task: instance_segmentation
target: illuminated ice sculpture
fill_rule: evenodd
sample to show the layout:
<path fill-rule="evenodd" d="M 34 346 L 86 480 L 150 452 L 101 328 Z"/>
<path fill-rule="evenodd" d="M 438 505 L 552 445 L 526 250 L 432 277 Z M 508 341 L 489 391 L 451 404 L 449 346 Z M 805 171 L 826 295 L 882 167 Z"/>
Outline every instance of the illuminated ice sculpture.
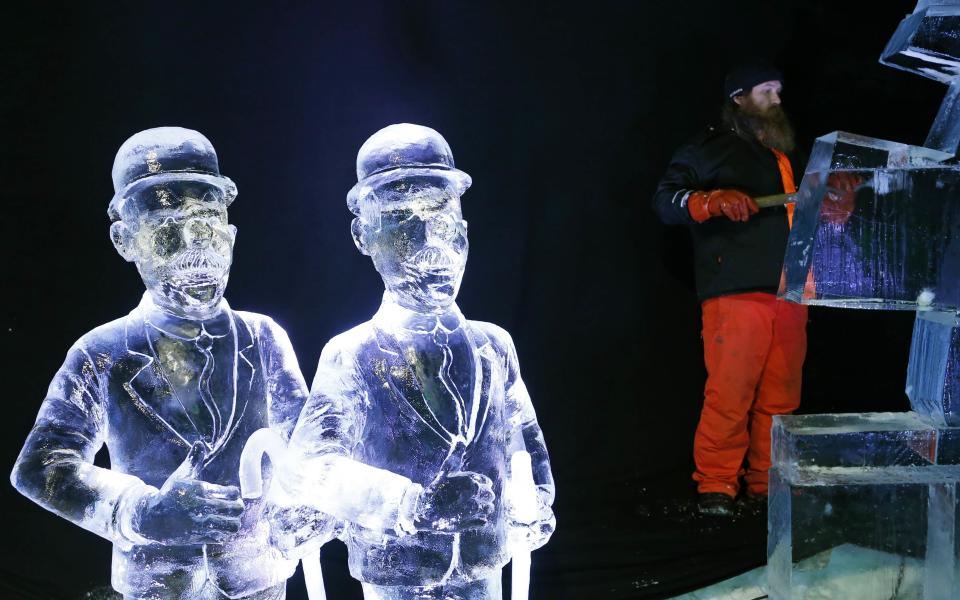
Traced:
<path fill-rule="evenodd" d="M 287 439 L 307 397 L 306 386 L 286 333 L 267 316 L 232 310 L 223 297 L 230 269 L 236 229 L 227 222 L 227 208 L 237 195 L 233 182 L 219 173 L 217 156 L 210 142 L 197 131 L 167 126 L 136 133 L 121 146 L 113 167 L 114 196 L 109 205 L 110 237 L 121 257 L 136 264 L 147 290 L 140 302 L 129 314 L 86 333 L 72 347 L 52 382 L 12 473 L 13 486 L 41 506 L 113 542 L 112 586 L 130 600 L 202 600 L 228 598 L 280 599 L 295 565 L 269 542 L 288 533 L 272 526 L 274 507 L 262 501 L 242 502 L 237 485 L 241 450 L 252 432 L 269 426 Z M 110 469 L 94 466 L 94 456 L 104 444 L 109 451 Z M 77 293 L 104 293 L 93 289 Z"/>
<path fill-rule="evenodd" d="M 785 416 L 774 417 L 770 494 L 767 582 L 772 600 L 795 600 L 812 597 L 861 599 L 890 598 L 957 599 L 960 583 L 960 408 L 958 311 L 960 303 L 960 168 L 955 161 L 960 127 L 960 0 L 920 0 L 914 13 L 903 20 L 881 57 L 881 62 L 949 84 L 947 95 L 923 147 L 836 132 L 817 139 L 801 185 L 785 258 L 781 295 L 792 301 L 840 307 L 917 310 L 907 377 L 907 391 L 913 412 Z"/>
<path fill-rule="evenodd" d="M 344 521 L 351 574 L 361 581 L 367 600 L 430 598 L 481 600 L 501 598 L 501 569 L 514 554 L 537 548 L 547 542 L 556 524 L 551 507 L 555 491 L 546 448 L 530 398 L 520 376 L 516 351 L 508 333 L 495 325 L 465 319 L 455 302 L 467 259 L 467 225 L 461 214 L 460 197 L 472 181 L 467 174 L 455 168 L 449 145 L 436 131 L 413 124 L 389 125 L 366 140 L 357 159 L 358 184 L 348 193 L 348 207 L 356 215 L 351 228 L 358 249 L 371 258 L 386 287 L 380 310 L 369 321 L 333 338 L 324 348 L 309 399 L 290 441 L 290 459 L 281 470 L 281 480 L 290 494 Z M 529 472 L 516 477 L 518 481 L 532 477 L 535 487 L 532 515 L 519 508 L 525 502 L 506 493 L 513 453 L 530 452 Z"/>

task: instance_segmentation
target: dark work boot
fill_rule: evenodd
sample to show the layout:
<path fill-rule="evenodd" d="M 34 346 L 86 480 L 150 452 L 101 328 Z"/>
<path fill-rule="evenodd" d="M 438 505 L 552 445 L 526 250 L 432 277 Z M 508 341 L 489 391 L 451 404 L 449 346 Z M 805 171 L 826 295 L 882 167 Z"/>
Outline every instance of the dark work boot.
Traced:
<path fill-rule="evenodd" d="M 726 517 L 732 517 L 734 514 L 735 503 L 734 498 L 724 493 L 711 492 L 699 494 L 698 509 L 701 514 L 713 516 Z"/>
<path fill-rule="evenodd" d="M 743 495 L 741 501 L 740 501 L 744 511 L 756 515 L 762 515 L 766 514 L 768 501 L 768 496 L 765 494 L 757 494 L 747 491 Z"/>

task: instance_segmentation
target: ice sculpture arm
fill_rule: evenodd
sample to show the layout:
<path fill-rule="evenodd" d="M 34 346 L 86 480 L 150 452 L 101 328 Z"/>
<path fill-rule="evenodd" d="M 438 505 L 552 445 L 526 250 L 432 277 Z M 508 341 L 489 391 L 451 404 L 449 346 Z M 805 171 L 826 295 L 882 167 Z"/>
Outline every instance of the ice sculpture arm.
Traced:
<path fill-rule="evenodd" d="M 105 386 L 93 360 L 82 344 L 78 343 L 70 349 L 65 362 L 52 380 L 36 421 L 17 460 L 11 476 L 12 484 L 23 494 L 44 508 L 124 548 L 147 541 L 132 530 L 131 522 L 137 503 L 146 495 L 157 490 L 133 476 L 93 465 L 94 456 L 102 445 L 106 414 L 103 397 Z"/>
<path fill-rule="evenodd" d="M 297 499 L 337 518 L 354 523 L 368 529 L 401 533 L 414 531 L 414 511 L 423 488 L 406 477 L 364 464 L 350 457 L 364 427 L 367 394 L 361 372 L 351 351 L 339 349 L 338 337 L 323 349 L 310 395 L 291 438 L 289 468 L 281 469 L 282 486 Z"/>
<path fill-rule="evenodd" d="M 695 147 L 690 144 L 679 149 L 673 157 L 665 173 L 661 179 L 653 198 L 653 206 L 662 221 L 667 224 L 695 224 L 686 205 L 691 193 L 698 191 L 706 191 L 708 187 L 702 174 L 698 168 L 697 152 Z"/>
<path fill-rule="evenodd" d="M 307 387 L 299 366 L 298 361 L 288 336 L 284 330 L 271 319 L 267 318 L 261 323 L 260 345 L 268 395 L 267 402 L 271 428 L 280 433 L 284 440 L 289 440 L 295 425 L 308 397 Z"/>
<path fill-rule="evenodd" d="M 552 504 L 554 493 L 554 482 L 545 440 L 541 429 L 528 391 L 521 377 L 516 349 L 508 333 L 504 330 L 497 328 L 507 363 L 506 405 L 510 421 L 512 442 L 509 451 L 526 450 L 531 456 L 534 481 L 538 487 L 549 492 L 549 503 Z"/>
<path fill-rule="evenodd" d="M 286 446 L 308 397 L 307 388 L 289 337 L 283 329 L 270 318 L 263 318 L 259 325 L 259 336 L 269 415 L 270 431 L 275 432 L 282 443 L 283 451 L 282 456 L 286 456 Z M 336 527 L 336 520 L 312 507 L 302 504 L 280 492 L 283 485 L 271 488 L 271 493 L 267 495 L 267 506 L 265 513 L 271 529 L 271 543 L 287 556 L 297 556 L 330 539 Z M 267 477 L 276 472 L 274 462 L 280 460 L 281 454 L 274 449 Z M 260 459 L 256 463 L 257 475 L 259 479 Z M 243 481 L 243 464 L 241 464 L 241 481 Z"/>
<path fill-rule="evenodd" d="M 508 376 L 506 384 L 506 405 L 512 430 L 508 455 L 520 450 L 525 450 L 530 454 L 533 479 L 536 485 L 539 504 L 537 518 L 533 521 L 514 519 L 514 526 L 526 541 L 526 545 L 532 549 L 538 548 L 547 542 L 555 529 L 555 518 L 551 507 L 555 497 L 555 487 L 545 440 L 537 419 L 530 396 L 520 374 L 519 363 L 515 347 L 508 333 L 498 328 L 498 336 L 502 341 L 507 359 Z M 513 518 L 513 507 L 508 507 Z"/>

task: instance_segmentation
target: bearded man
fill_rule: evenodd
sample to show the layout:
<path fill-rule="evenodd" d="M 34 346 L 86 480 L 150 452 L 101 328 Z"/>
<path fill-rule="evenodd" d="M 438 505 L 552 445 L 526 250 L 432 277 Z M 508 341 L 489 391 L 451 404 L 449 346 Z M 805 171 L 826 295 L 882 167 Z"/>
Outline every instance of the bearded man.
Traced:
<path fill-rule="evenodd" d="M 689 225 L 694 246 L 697 293 L 702 307 L 704 354 L 707 375 L 702 412 L 693 447 L 701 513 L 725 516 L 733 515 L 742 476 L 748 500 L 766 500 L 770 459 L 770 430 L 773 415 L 790 413 L 799 406 L 802 366 L 806 349 L 807 307 L 776 299 L 793 206 L 759 209 L 753 197 L 793 192 L 804 170 L 795 148 L 793 129 L 781 106 L 783 78 L 775 68 L 756 63 L 737 68 L 726 76 L 721 127 L 709 127 L 674 155 L 653 199 L 654 206 L 664 223 Z"/>

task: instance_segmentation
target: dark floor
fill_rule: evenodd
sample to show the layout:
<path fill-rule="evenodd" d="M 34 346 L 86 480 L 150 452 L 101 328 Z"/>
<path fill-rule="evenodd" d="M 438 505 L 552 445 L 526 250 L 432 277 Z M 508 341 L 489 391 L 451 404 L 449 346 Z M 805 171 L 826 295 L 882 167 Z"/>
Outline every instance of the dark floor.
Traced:
<path fill-rule="evenodd" d="M 675 472 L 644 480 L 642 486 L 636 481 L 612 481 L 605 484 L 605 489 L 579 495 L 575 489 L 562 496 L 557 508 L 559 527 L 550 544 L 533 554 L 532 600 L 623 598 L 651 599 L 666 598 L 739 574 L 765 562 L 766 527 L 764 515 L 740 506 L 734 519 L 703 517 L 696 513 L 694 489 L 687 472 Z M 107 543 L 79 529 L 72 533 L 87 539 L 91 552 L 102 554 L 102 567 L 96 574 L 73 572 L 69 565 L 61 565 L 59 577 L 30 579 L 21 574 L 26 570 L 10 564 L 0 574 L 0 597 L 13 600 L 56 599 L 117 600 L 109 586 L 109 547 Z M 322 556 L 327 592 L 330 600 L 362 600 L 360 585 L 346 571 L 346 547 L 338 541 L 325 545 Z M 300 570 L 288 583 L 288 600 L 307 600 Z M 608 498 L 603 504 L 588 505 L 589 498 Z M 34 564 L 28 571 L 39 574 L 48 570 Z M 50 518 L 51 526 L 65 526 L 59 519 Z M 509 567 L 504 571 L 505 583 L 509 584 Z M 9 533 L 17 534 L 15 521 Z M 505 596 L 509 598 L 509 585 L 505 585 Z"/>

